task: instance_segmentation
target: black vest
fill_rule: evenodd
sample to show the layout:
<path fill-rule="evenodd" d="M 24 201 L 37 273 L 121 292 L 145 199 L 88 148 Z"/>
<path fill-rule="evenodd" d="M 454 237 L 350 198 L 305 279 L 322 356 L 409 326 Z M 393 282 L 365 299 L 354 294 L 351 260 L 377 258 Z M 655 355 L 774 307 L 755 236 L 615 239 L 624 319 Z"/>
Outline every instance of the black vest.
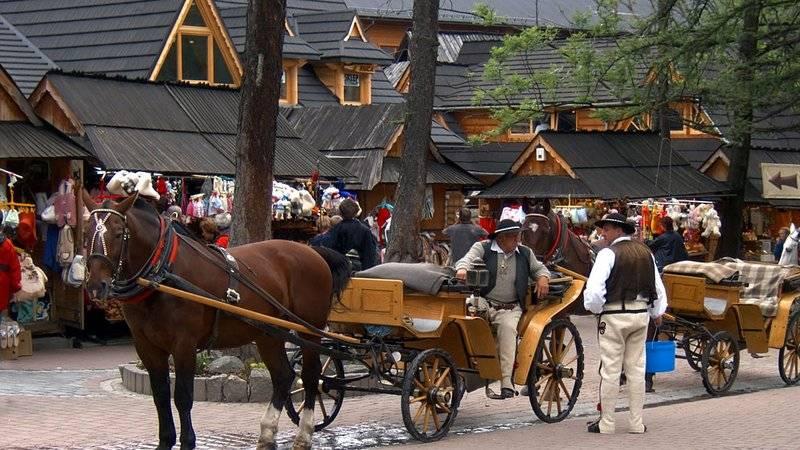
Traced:
<path fill-rule="evenodd" d="M 615 255 L 615 262 L 606 282 L 606 304 L 622 303 L 622 309 L 626 310 L 627 303 L 633 303 L 639 295 L 647 299 L 650 306 L 657 297 L 655 286 L 655 274 L 652 254 L 647 246 L 641 242 L 630 240 L 624 240 L 612 244 L 609 248 Z"/>
<path fill-rule="evenodd" d="M 523 311 L 525 307 L 524 302 L 528 293 L 529 283 L 531 250 L 527 247 L 521 245 L 518 246 L 519 252 L 516 259 L 516 268 L 515 289 L 518 302 Z M 494 289 L 497 279 L 498 253 L 491 249 L 493 241 L 489 240 L 482 244 L 484 252 L 483 259 L 489 272 L 489 284 L 479 292 L 485 297 L 490 292 Z"/>

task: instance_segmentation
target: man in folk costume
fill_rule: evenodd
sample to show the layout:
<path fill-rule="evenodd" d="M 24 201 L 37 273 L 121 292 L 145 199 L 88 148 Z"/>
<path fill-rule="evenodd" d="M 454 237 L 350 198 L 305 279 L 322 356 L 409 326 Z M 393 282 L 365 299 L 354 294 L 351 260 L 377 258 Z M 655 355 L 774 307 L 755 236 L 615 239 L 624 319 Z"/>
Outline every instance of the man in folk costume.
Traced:
<path fill-rule="evenodd" d="M 583 293 L 585 308 L 598 316 L 598 338 L 601 356 L 601 383 L 600 390 L 601 418 L 589 424 L 588 432 L 610 434 L 615 432 L 614 416 L 621 372 L 623 368 L 627 376 L 627 386 L 629 398 L 629 433 L 644 433 L 646 428 L 642 421 L 645 390 L 644 378 L 645 364 L 645 342 L 648 323 L 651 316 L 658 326 L 667 304 L 666 293 L 652 254 L 646 245 L 630 238 L 636 229 L 621 213 L 611 213 L 595 224 L 601 228 L 605 239 L 611 245 L 599 252 Z"/>
<path fill-rule="evenodd" d="M 455 263 L 456 278 L 466 280 L 467 271 L 476 260 L 481 259 L 485 262 L 489 275 L 489 285 L 481 289 L 481 295 L 489 302 L 487 316 L 497 335 L 497 346 L 502 377 L 500 398 L 508 398 L 516 396 L 512 380 L 517 344 L 517 328 L 523 309 L 529 286 L 529 279 L 535 279 L 537 292 L 540 297 L 548 294 L 550 273 L 546 267 L 536 259 L 533 251 L 520 243 L 521 224 L 512 220 L 507 219 L 500 222 L 494 232 L 489 235 L 489 240 L 474 243 L 465 256 Z"/>

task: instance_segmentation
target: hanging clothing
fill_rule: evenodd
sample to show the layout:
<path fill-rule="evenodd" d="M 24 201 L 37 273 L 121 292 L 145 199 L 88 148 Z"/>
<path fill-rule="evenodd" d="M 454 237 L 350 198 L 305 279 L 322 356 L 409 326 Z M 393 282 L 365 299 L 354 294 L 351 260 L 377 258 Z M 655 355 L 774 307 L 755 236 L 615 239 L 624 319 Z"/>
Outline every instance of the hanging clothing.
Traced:
<path fill-rule="evenodd" d="M 6 238 L 4 234 L 0 233 L 0 312 L 8 309 L 10 300 L 13 295 L 21 289 L 21 269 L 18 256 L 14 247 L 10 240 Z"/>

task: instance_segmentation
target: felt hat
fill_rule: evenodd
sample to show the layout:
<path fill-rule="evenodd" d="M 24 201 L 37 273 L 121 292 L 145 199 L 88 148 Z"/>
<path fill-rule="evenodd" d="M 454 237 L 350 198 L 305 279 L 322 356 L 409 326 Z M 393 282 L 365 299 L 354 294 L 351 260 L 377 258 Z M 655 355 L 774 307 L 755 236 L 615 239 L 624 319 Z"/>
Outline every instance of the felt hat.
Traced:
<path fill-rule="evenodd" d="M 627 217 L 619 213 L 611 213 L 606 215 L 600 220 L 595 223 L 596 227 L 600 228 L 607 224 L 614 225 L 621 228 L 626 234 L 631 234 L 635 233 L 635 226 L 627 221 Z"/>
<path fill-rule="evenodd" d="M 506 233 L 518 233 L 521 231 L 522 227 L 520 223 L 516 221 L 509 219 L 504 219 L 499 222 L 495 230 L 489 235 L 489 239 L 495 239 L 499 234 Z"/>

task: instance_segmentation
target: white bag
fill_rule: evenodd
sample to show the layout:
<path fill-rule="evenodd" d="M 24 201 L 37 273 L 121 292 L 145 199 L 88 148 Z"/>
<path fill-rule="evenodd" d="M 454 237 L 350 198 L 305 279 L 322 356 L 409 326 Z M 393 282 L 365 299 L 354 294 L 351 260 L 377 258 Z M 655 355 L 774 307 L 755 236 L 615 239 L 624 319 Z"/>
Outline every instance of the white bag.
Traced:
<path fill-rule="evenodd" d="M 25 256 L 21 264 L 21 290 L 15 294 L 15 301 L 28 301 L 37 299 L 43 297 L 46 292 L 46 286 L 47 278 L 44 272 L 40 268 L 35 266 L 30 256 Z"/>
<path fill-rule="evenodd" d="M 75 287 L 80 287 L 84 284 L 86 270 L 84 257 L 81 255 L 76 255 L 73 260 L 68 270 L 64 270 L 67 273 L 65 281 L 68 285 Z"/>
<path fill-rule="evenodd" d="M 57 218 L 54 205 L 50 205 L 45 207 L 41 214 L 41 220 L 49 224 L 57 224 Z"/>
<path fill-rule="evenodd" d="M 74 256 L 74 236 L 71 227 L 66 225 L 59 231 L 59 236 L 57 260 L 62 267 L 67 267 L 72 263 Z"/>

